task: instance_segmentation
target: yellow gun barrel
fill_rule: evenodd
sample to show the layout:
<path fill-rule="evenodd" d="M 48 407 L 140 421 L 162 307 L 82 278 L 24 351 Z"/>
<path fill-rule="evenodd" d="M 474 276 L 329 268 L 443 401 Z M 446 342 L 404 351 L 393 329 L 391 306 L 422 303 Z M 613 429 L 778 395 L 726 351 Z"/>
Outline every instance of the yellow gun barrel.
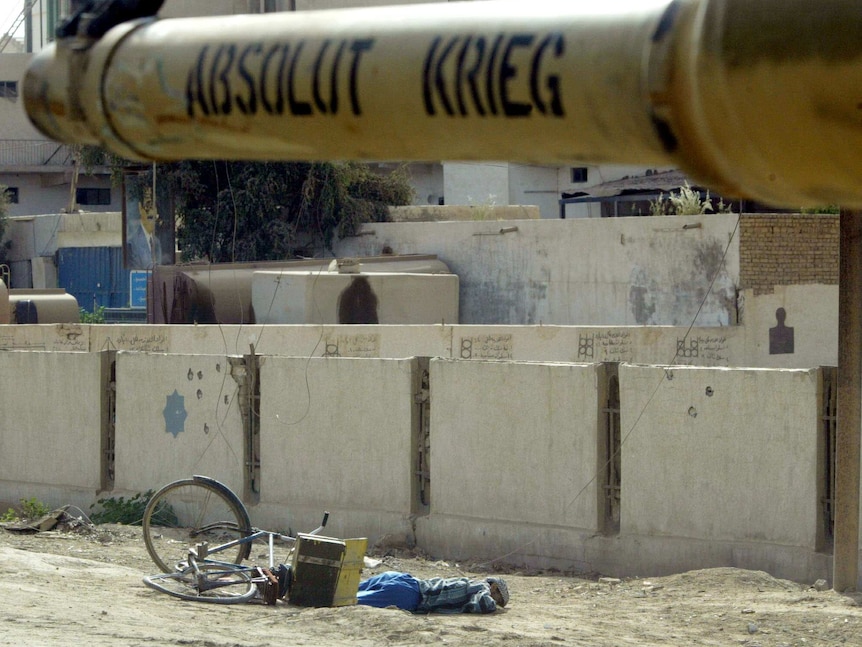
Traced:
<path fill-rule="evenodd" d="M 35 57 L 24 79 L 24 101 L 30 119 L 47 136 L 62 142 L 98 145 L 130 159 L 385 160 L 505 160 L 559 165 L 617 163 L 679 167 L 724 195 L 795 207 L 835 204 L 862 209 L 862 13 L 856 0 L 608 0 L 600 1 L 475 2 L 129 22 L 113 28 L 98 40 L 68 37 Z"/>

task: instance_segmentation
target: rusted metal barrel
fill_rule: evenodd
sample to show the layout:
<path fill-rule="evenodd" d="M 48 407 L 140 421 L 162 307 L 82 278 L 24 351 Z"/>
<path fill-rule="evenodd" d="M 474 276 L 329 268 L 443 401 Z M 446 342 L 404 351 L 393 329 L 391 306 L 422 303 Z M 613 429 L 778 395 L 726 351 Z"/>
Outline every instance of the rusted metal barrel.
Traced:
<path fill-rule="evenodd" d="M 29 118 L 48 136 L 63 142 L 96 144 L 132 159 L 385 160 L 506 160 L 548 164 L 619 163 L 679 167 L 724 195 L 795 207 L 832 204 L 862 209 L 862 13 L 856 0 L 660 0 L 528 3 L 503 1 L 473 2 L 131 22 L 119 25 L 97 40 L 67 37 L 35 58 L 25 78 L 24 97 Z"/>

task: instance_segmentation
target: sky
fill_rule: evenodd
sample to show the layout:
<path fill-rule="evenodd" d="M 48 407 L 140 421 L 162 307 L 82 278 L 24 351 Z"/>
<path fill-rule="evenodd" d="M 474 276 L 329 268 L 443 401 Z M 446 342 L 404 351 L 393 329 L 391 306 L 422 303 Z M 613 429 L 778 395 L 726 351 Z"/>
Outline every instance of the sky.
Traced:
<path fill-rule="evenodd" d="M 0 34 L 6 34 L 19 15 L 23 8 L 23 0 L 0 0 Z M 23 37 L 23 22 L 17 33 L 18 37 Z"/>

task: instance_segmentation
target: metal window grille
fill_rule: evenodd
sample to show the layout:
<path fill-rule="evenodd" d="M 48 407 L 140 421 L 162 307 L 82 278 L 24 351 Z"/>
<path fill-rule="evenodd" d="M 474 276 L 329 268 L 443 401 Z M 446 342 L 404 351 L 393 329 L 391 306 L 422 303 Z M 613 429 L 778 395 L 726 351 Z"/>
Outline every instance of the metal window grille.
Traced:
<path fill-rule="evenodd" d="M 80 205 L 111 205 L 111 190 L 108 188 L 78 188 L 76 192 L 76 202 Z"/>
<path fill-rule="evenodd" d="M 421 379 L 420 388 L 413 398 L 418 409 L 416 468 L 419 502 L 422 506 L 429 507 L 431 498 L 430 483 L 430 390 L 429 372 L 426 359 L 421 365 Z"/>
<path fill-rule="evenodd" d="M 606 419 L 606 435 L 605 442 L 606 454 L 603 486 L 605 502 L 604 508 L 605 514 L 604 524 L 606 532 L 610 534 L 618 533 L 620 528 L 621 480 L 621 442 L 620 419 L 620 397 L 618 376 L 614 374 L 609 377 L 607 393 L 607 406 L 603 409 Z"/>
<path fill-rule="evenodd" d="M 834 507 L 836 468 L 837 395 L 837 370 L 833 368 L 823 368 L 823 393 L 821 423 L 824 445 L 822 472 L 824 481 L 823 496 L 821 500 L 824 536 L 827 546 L 831 546 L 834 536 L 835 507 Z"/>
<path fill-rule="evenodd" d="M 12 99 L 16 99 L 18 96 L 18 85 L 17 81 L 0 81 L 0 97 L 5 98 Z"/>
<path fill-rule="evenodd" d="M 115 482 L 115 449 L 116 427 L 116 364 L 115 353 L 111 353 L 112 357 L 109 366 L 109 373 L 106 388 L 105 407 L 105 421 L 102 433 L 102 467 L 101 490 L 112 490 Z"/>

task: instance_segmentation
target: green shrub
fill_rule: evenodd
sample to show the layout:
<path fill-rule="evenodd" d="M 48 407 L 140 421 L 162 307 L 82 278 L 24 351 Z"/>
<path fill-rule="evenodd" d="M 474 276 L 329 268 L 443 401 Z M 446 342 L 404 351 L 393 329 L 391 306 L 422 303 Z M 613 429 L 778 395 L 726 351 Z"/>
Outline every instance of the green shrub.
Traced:
<path fill-rule="evenodd" d="M 144 493 L 138 493 L 127 499 L 123 496 L 98 499 L 96 503 L 89 506 L 92 511 L 89 518 L 94 524 L 115 523 L 131 525 L 141 525 L 145 508 L 154 491 L 150 490 Z"/>
<path fill-rule="evenodd" d="M 79 308 L 80 319 L 80 323 L 87 324 L 101 324 L 105 323 L 105 306 L 100 306 L 95 308 L 92 313 L 83 308 Z"/>
<path fill-rule="evenodd" d="M 20 499 L 20 511 L 9 508 L 5 514 L 0 517 L 0 521 L 6 522 L 10 522 L 22 520 L 27 521 L 38 519 L 51 512 L 51 508 L 46 505 L 34 497 L 27 499 Z"/>

